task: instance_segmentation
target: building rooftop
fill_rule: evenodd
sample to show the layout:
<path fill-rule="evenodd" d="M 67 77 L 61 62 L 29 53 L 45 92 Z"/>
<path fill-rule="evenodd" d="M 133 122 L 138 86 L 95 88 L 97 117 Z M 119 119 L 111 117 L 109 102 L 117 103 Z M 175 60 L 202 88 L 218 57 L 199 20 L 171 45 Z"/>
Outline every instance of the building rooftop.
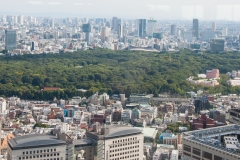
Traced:
<path fill-rule="evenodd" d="M 131 135 L 137 134 L 141 134 L 142 132 L 142 130 L 135 128 L 137 127 L 132 127 L 124 125 L 108 125 L 106 126 L 105 126 L 105 128 L 107 131 L 103 134 L 100 132 L 88 132 L 86 133 L 90 136 L 87 137 L 91 137 L 92 134 L 93 137 L 92 138 L 102 139 L 105 138 L 105 139 L 117 137 Z M 104 127 L 101 127 L 103 128 L 99 128 L 102 129 L 104 128 Z"/>
<path fill-rule="evenodd" d="M 187 132 L 184 132 L 183 137 L 184 140 L 189 141 L 193 141 L 201 144 L 221 151 L 226 153 L 231 154 L 237 155 L 240 157 L 238 154 L 239 154 L 237 150 L 227 149 L 222 141 L 218 141 L 222 139 L 217 137 L 221 136 L 232 135 L 240 135 L 240 125 L 235 125 L 235 124 L 233 125 L 228 125 L 217 127 L 199 130 Z"/>
<path fill-rule="evenodd" d="M 138 127 L 134 127 L 139 129 L 143 131 L 142 132 L 144 135 L 144 137 L 153 138 L 154 139 L 155 138 L 158 131 L 159 130 L 157 130 L 154 128 L 148 128 Z"/>
<path fill-rule="evenodd" d="M 31 135 L 26 135 L 14 138 L 9 140 L 8 142 L 10 146 L 13 150 L 22 149 L 38 147 L 54 146 L 61 145 L 65 145 L 66 143 L 67 142 L 58 139 L 54 136 L 43 134 L 29 134 Z"/>

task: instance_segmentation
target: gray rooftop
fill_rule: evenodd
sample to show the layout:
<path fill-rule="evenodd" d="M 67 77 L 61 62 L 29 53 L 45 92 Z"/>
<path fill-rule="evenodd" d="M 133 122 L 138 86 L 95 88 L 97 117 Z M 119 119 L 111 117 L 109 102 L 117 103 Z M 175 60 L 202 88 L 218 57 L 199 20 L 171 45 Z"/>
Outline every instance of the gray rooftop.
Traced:
<path fill-rule="evenodd" d="M 142 130 L 139 129 L 134 127 L 122 125 L 109 125 L 105 127 L 108 128 L 109 128 L 109 133 L 104 135 L 99 134 L 96 132 L 87 132 L 87 134 L 94 135 L 98 137 L 99 138 L 105 138 L 105 139 L 117 137 L 131 135 L 138 134 L 142 134 Z"/>
<path fill-rule="evenodd" d="M 215 138 L 219 136 L 232 135 L 240 135 L 240 126 L 238 125 L 226 125 L 224 126 L 216 127 L 205 129 L 193 131 L 188 132 L 184 132 L 184 134 L 183 139 L 184 139 L 197 142 L 207 146 L 212 147 L 219 150 L 232 154 L 237 154 L 237 151 L 230 150 L 221 144 L 222 143 Z"/>
<path fill-rule="evenodd" d="M 133 134 L 143 133 L 142 132 L 142 130 L 132 127 L 127 126 L 126 128 L 126 126 L 116 125 L 110 125 L 112 126 L 108 126 L 110 130 L 110 133 L 104 137 L 108 138 L 122 136 Z"/>
<path fill-rule="evenodd" d="M 8 142 L 11 148 L 15 150 L 20 149 L 32 148 L 37 147 L 54 146 L 61 145 L 65 145 L 66 143 L 65 141 L 59 140 L 54 136 L 50 135 L 42 134 L 29 134 L 31 135 L 26 135 L 14 138 L 9 140 Z"/>
<path fill-rule="evenodd" d="M 83 145 L 90 145 L 94 142 L 89 138 L 87 138 L 83 139 L 73 140 L 73 143 L 75 146 L 80 145 L 80 146 Z"/>

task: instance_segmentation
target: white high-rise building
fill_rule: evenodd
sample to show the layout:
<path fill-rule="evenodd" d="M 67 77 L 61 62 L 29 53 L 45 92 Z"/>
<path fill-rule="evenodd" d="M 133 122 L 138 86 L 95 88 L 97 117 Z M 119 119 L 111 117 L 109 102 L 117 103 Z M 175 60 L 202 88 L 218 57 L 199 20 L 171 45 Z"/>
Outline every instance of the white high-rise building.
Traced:
<path fill-rule="evenodd" d="M 130 159 L 137 159 L 142 160 L 143 158 L 143 145 L 144 137 L 141 130 L 137 129 L 133 127 L 118 125 L 110 125 L 101 127 L 99 123 L 97 121 L 93 127 L 93 131 L 91 132 L 87 132 L 86 134 L 88 138 L 92 139 L 94 143 L 98 144 L 96 148 L 98 153 L 94 159 L 97 160 L 101 160 Z"/>
<path fill-rule="evenodd" d="M 0 97 L 0 113 L 5 113 L 6 111 L 6 100 L 4 98 Z"/>
<path fill-rule="evenodd" d="M 24 22 L 24 16 L 22 15 L 21 14 L 18 18 L 18 23 L 22 25 Z"/>
<path fill-rule="evenodd" d="M 54 19 L 52 19 L 51 22 L 51 28 L 52 28 L 56 27 L 54 25 Z"/>
<path fill-rule="evenodd" d="M 228 28 L 226 27 L 222 29 L 222 36 L 227 36 L 228 34 Z"/>
<path fill-rule="evenodd" d="M 147 23 L 147 36 L 152 37 L 154 32 L 155 34 L 157 31 L 157 21 L 155 20 L 148 20 Z"/>
<path fill-rule="evenodd" d="M 216 22 L 213 22 L 212 25 L 212 31 L 216 31 Z"/>
<path fill-rule="evenodd" d="M 122 19 L 119 18 L 117 22 L 118 22 L 117 27 L 118 38 L 122 38 L 123 36 L 123 23 Z"/>
<path fill-rule="evenodd" d="M 172 151 L 171 155 L 170 160 L 178 160 L 178 150 L 172 150 Z"/>
<path fill-rule="evenodd" d="M 27 31 L 26 27 L 22 27 L 21 32 L 21 37 L 24 38 L 26 37 L 26 29 Z"/>

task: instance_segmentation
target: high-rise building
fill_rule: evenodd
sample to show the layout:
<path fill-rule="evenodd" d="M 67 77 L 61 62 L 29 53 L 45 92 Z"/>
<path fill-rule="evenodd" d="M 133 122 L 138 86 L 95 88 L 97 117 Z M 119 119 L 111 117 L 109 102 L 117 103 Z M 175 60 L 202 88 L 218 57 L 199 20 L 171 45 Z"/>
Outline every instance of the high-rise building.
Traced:
<path fill-rule="evenodd" d="M 216 22 L 213 22 L 212 25 L 212 31 L 216 31 Z"/>
<path fill-rule="evenodd" d="M 175 35 L 176 33 L 176 25 L 172 24 L 171 27 L 171 35 Z"/>
<path fill-rule="evenodd" d="M 19 16 L 18 17 L 18 23 L 22 25 L 24 22 L 24 17 L 25 16 L 21 15 Z"/>
<path fill-rule="evenodd" d="M 4 98 L 0 97 L 0 113 L 5 113 L 6 109 L 6 100 Z"/>
<path fill-rule="evenodd" d="M 34 40 L 31 44 L 31 50 L 32 52 L 35 48 L 35 45 Z"/>
<path fill-rule="evenodd" d="M 52 28 L 56 27 L 54 25 L 54 19 L 52 19 L 51 22 L 51 28 Z"/>
<path fill-rule="evenodd" d="M 224 39 L 211 39 L 210 42 L 210 51 L 213 52 L 223 52 L 224 51 L 224 47 L 225 41 Z"/>
<path fill-rule="evenodd" d="M 211 31 L 206 30 L 208 31 L 202 31 L 201 33 L 201 37 L 202 41 L 204 41 L 209 42 L 210 40 L 215 38 L 215 32 L 210 30 Z"/>
<path fill-rule="evenodd" d="M 199 36 L 199 20 L 197 19 L 193 19 L 193 31 L 192 36 L 196 38 L 200 37 Z"/>
<path fill-rule="evenodd" d="M 118 22 L 117 25 L 117 30 L 118 38 L 122 38 L 123 36 L 123 23 L 122 19 L 119 18 L 117 22 Z"/>
<path fill-rule="evenodd" d="M 9 24 L 12 20 L 12 16 L 11 15 L 7 15 L 7 19 L 6 17 L 7 22 L 9 22 Z"/>
<path fill-rule="evenodd" d="M 92 139 L 94 144 L 97 144 L 96 148 L 97 152 L 97 153 L 94 158 L 95 160 L 126 159 L 143 159 L 143 140 L 144 138 L 141 130 L 131 127 L 128 126 L 114 125 L 105 126 L 101 127 L 99 123 L 95 123 L 95 125 L 93 125 L 93 131 L 91 132 L 87 132 L 86 135 L 88 138 Z"/>
<path fill-rule="evenodd" d="M 101 34 L 101 41 L 104 42 L 106 38 L 107 36 L 108 38 L 109 30 L 107 26 L 103 26 L 105 27 L 102 27 Z"/>
<path fill-rule="evenodd" d="M 146 19 L 137 19 L 136 22 L 136 28 L 135 29 L 138 37 L 143 38 L 145 38 L 147 35 L 147 23 Z"/>
<path fill-rule="evenodd" d="M 228 28 L 226 27 L 222 29 L 222 36 L 228 36 Z"/>
<path fill-rule="evenodd" d="M 147 36 L 149 37 L 153 37 L 153 33 L 157 33 L 157 21 L 155 20 L 148 20 L 147 23 Z"/>
<path fill-rule="evenodd" d="M 26 27 L 22 27 L 21 30 L 21 37 L 23 40 L 26 36 L 26 29 L 27 31 Z"/>
<path fill-rule="evenodd" d="M 203 160 L 238 160 L 240 159 L 240 155 L 238 154 L 239 146 L 238 140 L 240 126 L 238 125 L 226 125 L 224 126 L 216 127 L 199 130 L 196 131 L 186 132 L 183 135 L 182 144 L 183 142 L 183 152 L 182 159 L 185 160 L 190 160 L 194 159 L 199 160 L 205 159 Z M 226 138 L 228 138 L 228 140 L 226 143 Z M 228 136 L 231 135 L 231 137 Z"/>
<path fill-rule="evenodd" d="M 88 18 L 84 18 L 84 24 L 87 24 L 88 22 Z"/>
<path fill-rule="evenodd" d="M 112 23 L 111 30 L 116 30 L 117 32 L 118 26 L 118 18 L 117 17 L 113 17 L 112 19 Z"/>
<path fill-rule="evenodd" d="M 16 49 L 16 38 L 17 34 L 16 36 L 16 30 L 5 30 L 5 49 L 8 50 L 12 50 Z"/>

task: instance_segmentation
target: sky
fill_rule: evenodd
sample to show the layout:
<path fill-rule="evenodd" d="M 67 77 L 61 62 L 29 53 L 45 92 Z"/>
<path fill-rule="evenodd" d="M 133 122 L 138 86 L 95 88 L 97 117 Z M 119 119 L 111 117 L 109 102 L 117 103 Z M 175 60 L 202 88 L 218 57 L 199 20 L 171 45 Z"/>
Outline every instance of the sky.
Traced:
<path fill-rule="evenodd" d="M 202 20 L 229 20 L 240 21 L 240 0 L 0 0 L 0 7 L 1 5 L 0 15 L 30 15 L 37 16 L 60 17 L 77 17 L 82 18 L 86 17 L 91 18 L 110 18 L 114 16 L 122 18 L 127 18 L 131 19 L 138 18 L 151 18 L 159 20 L 189 20 L 193 18 L 198 18 Z"/>

